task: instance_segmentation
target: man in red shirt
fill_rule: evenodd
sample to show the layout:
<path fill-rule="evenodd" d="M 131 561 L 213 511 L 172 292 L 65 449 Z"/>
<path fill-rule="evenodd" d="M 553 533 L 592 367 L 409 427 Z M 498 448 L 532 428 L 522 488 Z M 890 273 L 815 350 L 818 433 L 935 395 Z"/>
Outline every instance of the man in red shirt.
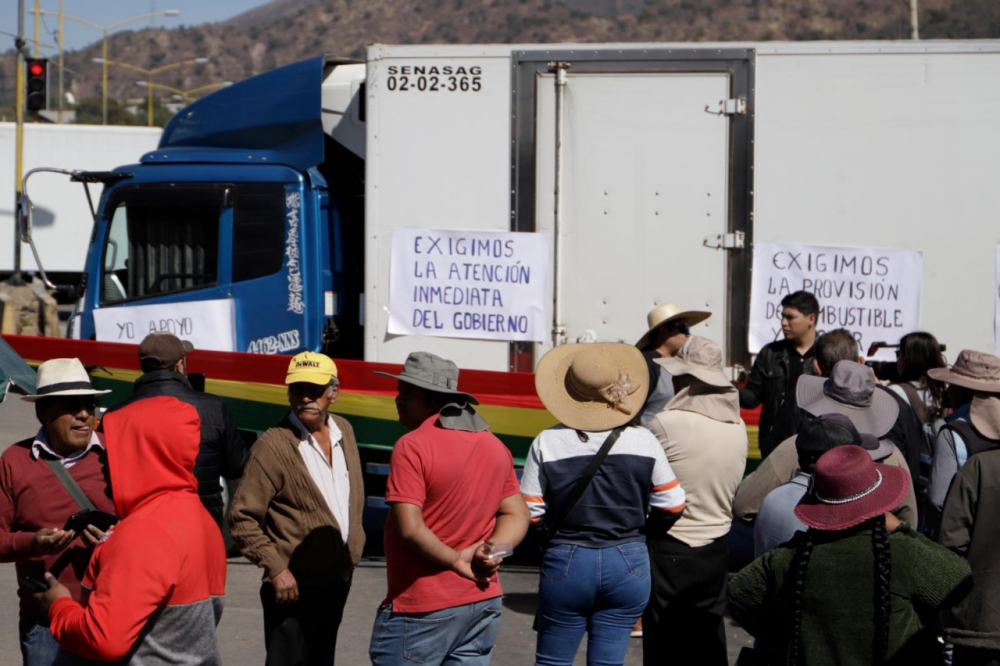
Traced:
<path fill-rule="evenodd" d="M 38 367 L 37 394 L 21 398 L 33 403 L 41 426 L 36 436 L 11 445 L 0 457 L 0 562 L 14 562 L 19 581 L 20 614 L 19 631 L 23 663 L 27 666 L 50 666 L 59 656 L 59 663 L 74 663 L 75 658 L 61 649 L 50 633 L 47 615 L 38 608 L 22 575 L 41 580 L 49 570 L 68 590 L 74 599 L 80 600 L 82 578 L 90 560 L 93 548 L 104 534 L 92 524 L 79 534 L 63 529 L 69 517 L 83 508 L 55 474 L 54 465 L 63 468 L 86 498 L 100 511 L 115 513 L 105 475 L 106 459 L 103 440 L 94 431 L 96 396 L 109 392 L 94 390 L 86 370 L 78 359 L 51 359 Z"/>
<path fill-rule="evenodd" d="M 502 558 L 489 553 L 514 548 L 523 538 L 529 526 L 529 513 L 520 491 L 509 450 L 488 430 L 488 425 L 470 406 L 479 402 L 471 395 L 457 390 L 458 368 L 454 363 L 423 351 L 409 355 L 400 375 L 386 375 L 398 379 L 397 411 L 400 423 L 411 431 L 396 442 L 391 458 L 386 500 L 392 506 L 385 528 L 388 593 L 377 614 L 369 652 L 373 664 L 488 664 L 499 628 L 502 591 L 496 571 Z"/>

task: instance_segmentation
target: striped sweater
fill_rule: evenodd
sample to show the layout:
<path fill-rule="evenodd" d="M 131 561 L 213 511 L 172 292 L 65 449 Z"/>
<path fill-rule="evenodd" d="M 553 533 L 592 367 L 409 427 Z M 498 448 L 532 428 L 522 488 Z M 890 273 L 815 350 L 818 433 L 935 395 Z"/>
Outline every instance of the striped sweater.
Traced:
<path fill-rule="evenodd" d="M 685 506 L 685 495 L 676 478 L 657 439 L 644 427 L 629 427 L 624 430 L 581 497 L 551 540 L 550 544 L 569 543 L 594 547 L 603 547 L 644 540 L 644 529 L 648 510 L 668 523 L 680 516 Z M 588 441 L 582 442 L 576 431 L 561 425 L 541 432 L 531 446 L 521 480 L 521 490 L 530 509 L 532 522 L 545 527 L 545 516 L 558 516 L 561 507 L 611 431 L 585 433 Z"/>

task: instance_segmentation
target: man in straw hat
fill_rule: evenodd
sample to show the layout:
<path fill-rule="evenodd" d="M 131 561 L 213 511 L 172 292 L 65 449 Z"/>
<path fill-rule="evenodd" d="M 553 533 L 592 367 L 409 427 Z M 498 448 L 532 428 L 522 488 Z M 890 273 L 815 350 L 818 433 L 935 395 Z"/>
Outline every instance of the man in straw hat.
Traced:
<path fill-rule="evenodd" d="M 673 377 L 676 395 L 648 426 L 657 437 L 687 497 L 686 511 L 667 533 L 647 535 L 652 571 L 652 594 L 643 619 L 644 664 L 656 664 L 668 653 L 698 653 L 702 664 L 728 664 L 724 623 L 727 572 L 729 556 L 728 538 L 731 522 L 733 497 L 745 468 L 748 444 L 745 425 L 740 416 L 737 392 L 722 371 L 722 351 L 713 341 L 693 335 L 675 357 L 657 360 Z"/>
<path fill-rule="evenodd" d="M 787 544 L 771 550 L 741 570 L 730 582 L 729 609 L 734 619 L 756 637 L 766 642 L 767 654 L 762 656 L 761 663 L 822 664 L 942 664 L 933 618 L 935 610 L 946 606 L 971 584 L 968 564 L 887 513 L 903 499 L 909 486 L 909 476 L 905 469 L 874 463 L 867 451 L 855 445 L 836 446 L 819 457 L 811 490 L 794 509 L 795 515 L 810 529 Z"/>
<path fill-rule="evenodd" d="M 69 517 L 84 509 L 54 472 L 56 465 L 65 471 L 90 503 L 100 511 L 114 513 L 105 474 L 106 460 L 103 440 L 94 430 L 97 396 L 109 392 L 95 390 L 83 365 L 77 358 L 51 359 L 39 365 L 37 376 L 37 394 L 21 398 L 33 403 L 41 427 L 35 436 L 12 445 L 0 456 L 0 559 L 14 562 L 18 579 L 26 575 L 41 581 L 48 570 L 67 588 L 74 599 L 80 599 L 82 579 L 94 547 L 104 534 L 95 525 L 89 525 L 80 533 L 63 529 Z M 61 648 L 51 636 L 47 615 L 39 610 L 31 596 L 32 591 L 22 581 L 18 590 L 20 601 L 20 642 L 24 664 L 52 664 Z"/>
<path fill-rule="evenodd" d="M 358 449 L 351 424 L 343 418 L 327 411 L 337 401 L 340 386 L 335 361 L 322 354 L 304 351 L 290 359 L 285 379 L 290 410 L 277 424 L 264 432 L 252 447 L 242 480 L 232 501 L 229 520 L 232 535 L 245 557 L 265 571 L 260 596 L 264 612 L 266 665 L 334 664 L 337 638 L 355 566 L 359 563 L 365 539 L 362 523 L 364 497 L 363 478 Z"/>
<path fill-rule="evenodd" d="M 930 378 L 949 384 L 949 397 L 957 408 L 953 416 L 940 431 L 935 439 L 927 498 L 929 507 L 928 523 L 933 528 L 937 522 L 954 475 L 973 454 L 1000 447 L 1000 357 L 982 352 L 962 350 L 951 368 L 936 368 L 927 371 Z"/>
<path fill-rule="evenodd" d="M 645 426 L 670 400 L 674 394 L 672 379 L 668 372 L 660 365 L 655 363 L 655 359 L 674 357 L 690 337 L 690 327 L 709 319 L 712 313 L 701 311 L 681 311 L 679 307 L 672 303 L 662 303 L 655 306 L 647 315 L 647 331 L 636 344 L 646 361 L 649 372 L 649 392 L 640 417 L 640 423 Z"/>
<path fill-rule="evenodd" d="M 483 544 L 516 546 L 528 531 L 528 510 L 520 491 L 510 451 L 488 429 L 488 424 L 475 412 L 476 398 L 458 388 L 459 369 L 453 362 L 424 351 L 409 354 L 400 374 L 377 373 L 397 380 L 396 406 L 400 423 L 409 431 L 394 444 L 385 498 L 392 508 L 384 529 L 388 592 L 376 616 L 369 653 L 373 664 L 398 664 L 404 661 L 488 663 L 499 624 L 502 592 L 496 571 L 501 558 L 489 558 Z M 413 637 L 414 619 L 423 629 Z"/>
<path fill-rule="evenodd" d="M 853 360 L 842 360 L 835 365 L 828 378 L 801 376 L 796 387 L 796 397 L 800 408 L 810 415 L 840 414 L 848 418 L 859 432 L 873 435 L 877 440 L 867 439 L 862 443 L 875 461 L 909 470 L 905 457 L 892 441 L 886 438 L 899 417 L 899 405 L 889 392 L 878 388 L 872 369 Z M 795 476 L 798 465 L 794 437 L 783 441 L 740 485 L 733 506 L 734 516 L 746 522 L 753 522 L 764 499 L 771 491 Z M 903 503 L 893 511 L 898 518 L 916 526 L 918 515 L 916 498 L 911 485 Z"/>
<path fill-rule="evenodd" d="M 739 389 L 740 404 L 743 408 L 752 409 L 762 404 L 759 426 L 759 439 L 766 441 L 779 408 L 795 385 L 799 376 L 816 374 L 812 361 L 819 304 L 813 293 L 798 291 L 784 297 L 781 302 L 781 330 L 784 338 L 764 346 L 756 357 L 746 386 Z"/>

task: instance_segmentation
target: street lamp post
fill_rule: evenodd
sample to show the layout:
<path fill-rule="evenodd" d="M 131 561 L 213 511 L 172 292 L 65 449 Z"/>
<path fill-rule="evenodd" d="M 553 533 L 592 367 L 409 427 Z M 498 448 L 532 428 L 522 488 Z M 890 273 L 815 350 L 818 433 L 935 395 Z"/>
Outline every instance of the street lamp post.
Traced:
<path fill-rule="evenodd" d="M 39 10 L 41 14 L 58 16 L 61 23 L 64 18 L 98 29 L 102 32 L 102 52 L 104 64 L 102 68 L 102 124 L 106 125 L 108 112 L 107 106 L 108 76 L 107 66 L 108 60 L 108 36 L 110 32 L 125 25 L 147 19 L 160 17 L 175 16 L 179 14 L 179 10 L 168 10 L 141 15 L 122 20 L 106 26 L 97 24 L 88 20 L 62 13 L 55 14 L 45 10 Z"/>
<path fill-rule="evenodd" d="M 182 66 L 196 64 L 205 64 L 209 62 L 208 58 L 201 57 L 177 62 L 151 69 L 142 68 L 132 64 L 98 58 L 93 59 L 94 62 L 102 64 L 106 68 L 108 64 L 129 69 L 141 73 L 147 77 L 148 99 L 148 126 L 153 126 L 153 98 L 152 91 L 155 86 L 152 81 L 152 77 L 156 75 Z"/>
<path fill-rule="evenodd" d="M 232 81 L 226 81 L 213 83 L 201 86 L 196 88 L 185 90 L 148 81 L 137 81 L 136 85 L 148 88 L 150 99 L 152 99 L 152 89 L 154 88 L 172 92 L 181 99 L 182 103 L 187 104 L 189 99 L 193 95 L 197 93 L 204 92 L 232 85 Z"/>

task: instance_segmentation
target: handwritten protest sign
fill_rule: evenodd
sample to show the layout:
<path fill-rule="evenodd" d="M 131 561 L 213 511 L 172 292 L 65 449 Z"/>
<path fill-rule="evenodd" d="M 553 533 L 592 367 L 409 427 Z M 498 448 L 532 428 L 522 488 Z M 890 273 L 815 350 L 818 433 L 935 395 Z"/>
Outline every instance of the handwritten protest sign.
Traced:
<path fill-rule="evenodd" d="M 546 335 L 545 302 L 549 250 L 547 236 L 534 233 L 511 233 L 398 228 L 393 230 L 388 332 L 392 334 L 415 334 L 431 336 L 514 341 L 542 341 Z"/>
<path fill-rule="evenodd" d="M 167 331 L 182 339 L 190 341 L 197 350 L 235 351 L 234 305 L 232 299 L 219 299 L 203 301 L 134 306 L 103 307 L 94 311 L 96 337 L 98 341 L 138 344 L 151 332 Z"/>
<path fill-rule="evenodd" d="M 900 337 L 919 328 L 923 264 L 922 252 L 916 251 L 758 243 L 754 244 L 749 343 L 750 351 L 755 354 L 766 344 L 782 338 L 780 301 L 788 294 L 801 290 L 812 292 L 821 304 L 816 328 L 821 332 L 845 327 L 858 339 L 862 355 L 866 353 L 869 345 L 874 341 L 898 342 Z M 872 358 L 880 360 L 894 360 L 893 350 L 882 350 Z"/>

